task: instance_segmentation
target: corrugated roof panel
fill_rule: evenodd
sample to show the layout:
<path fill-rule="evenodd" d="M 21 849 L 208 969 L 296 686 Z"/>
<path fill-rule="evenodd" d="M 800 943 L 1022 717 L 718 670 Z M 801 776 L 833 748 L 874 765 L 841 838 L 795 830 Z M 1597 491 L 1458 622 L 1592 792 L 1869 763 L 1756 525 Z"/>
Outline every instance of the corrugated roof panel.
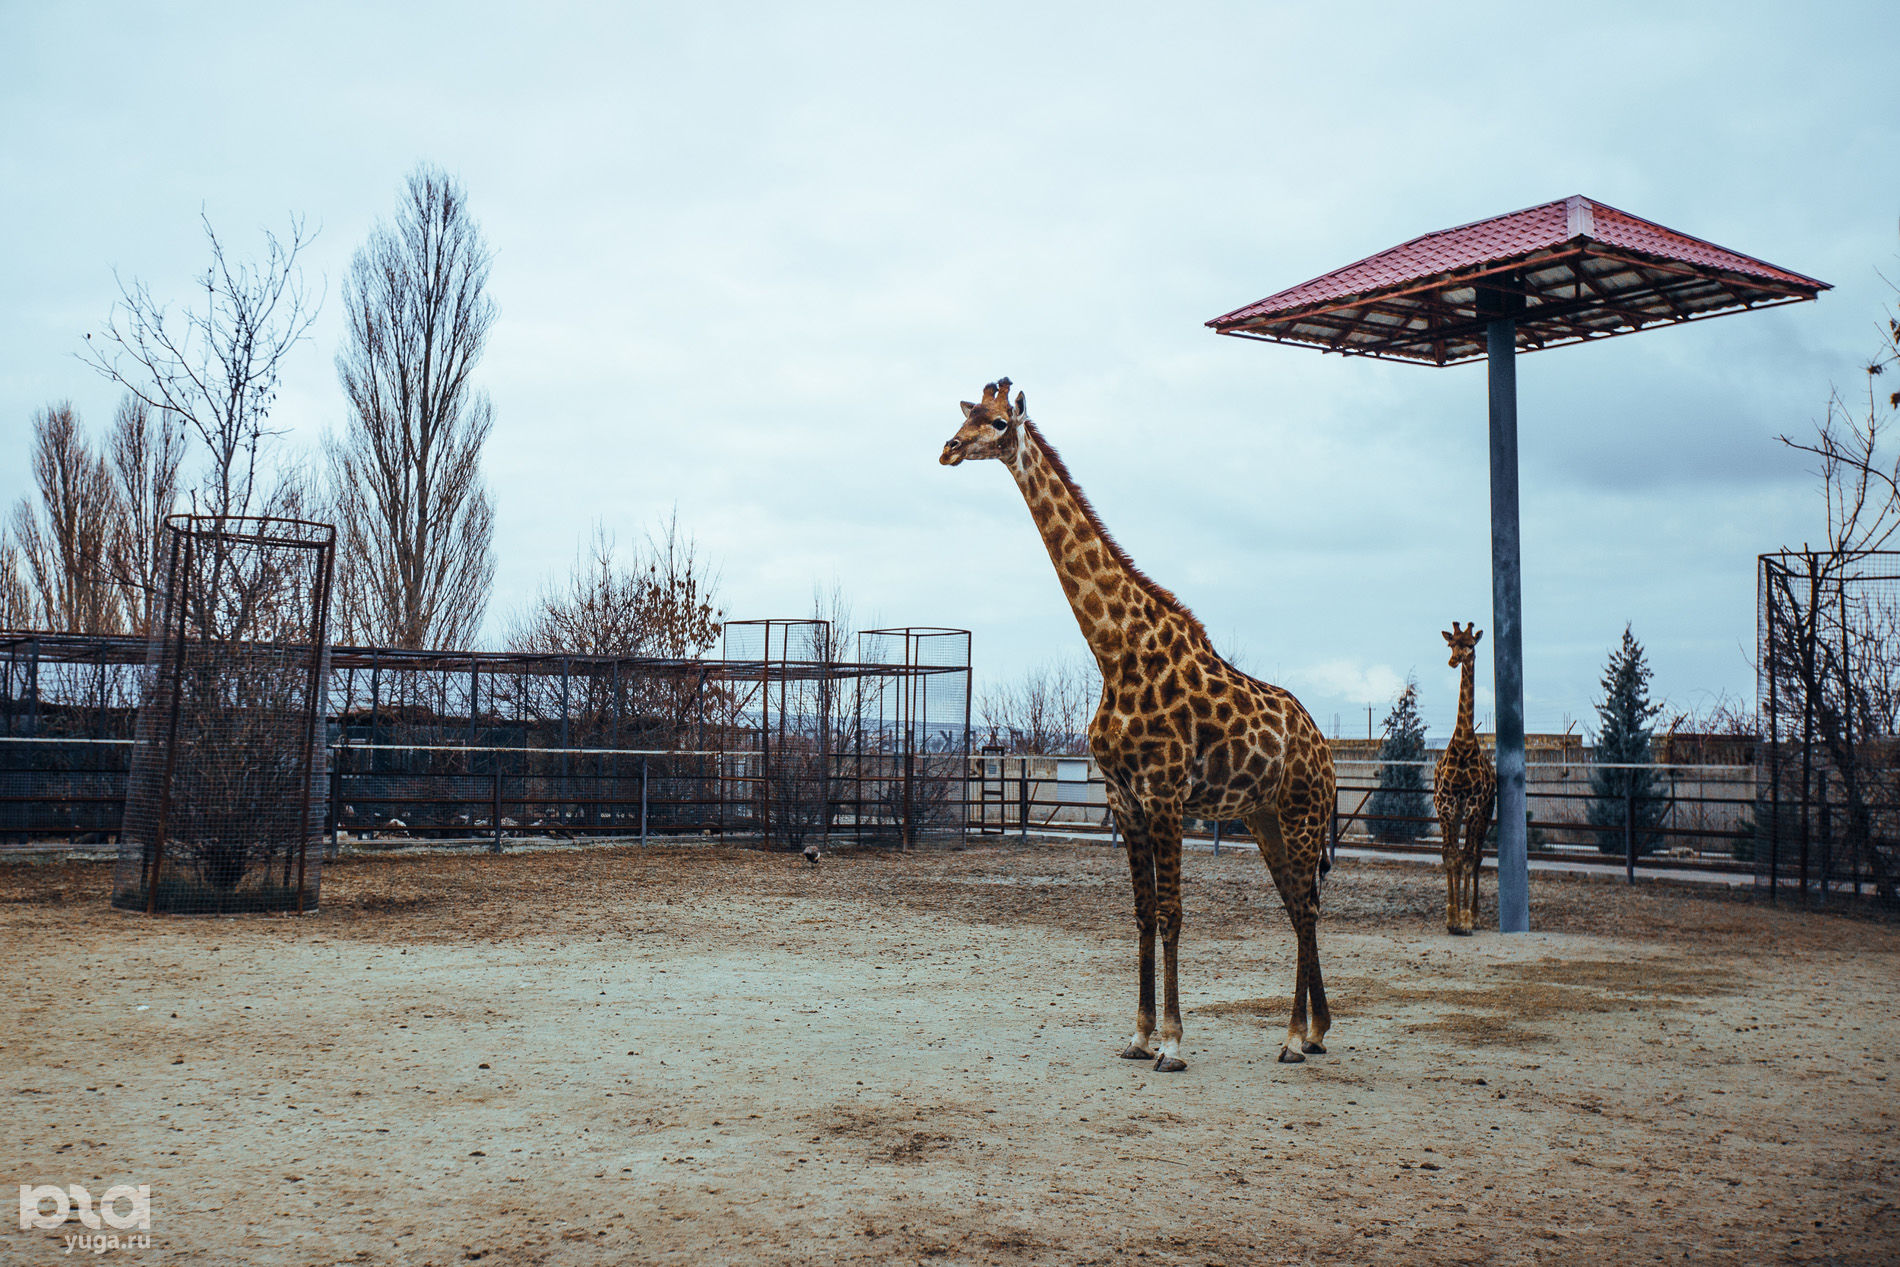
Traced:
<path fill-rule="evenodd" d="M 1479 291 L 1520 295 L 1519 338 L 1522 345 L 1536 348 L 1749 306 L 1813 299 L 1827 284 L 1578 196 L 1424 235 L 1214 319 L 1206 324 L 1223 333 L 1315 344 L 1340 350 L 1443 364 L 1484 354 L 1483 316 L 1477 309 Z"/>

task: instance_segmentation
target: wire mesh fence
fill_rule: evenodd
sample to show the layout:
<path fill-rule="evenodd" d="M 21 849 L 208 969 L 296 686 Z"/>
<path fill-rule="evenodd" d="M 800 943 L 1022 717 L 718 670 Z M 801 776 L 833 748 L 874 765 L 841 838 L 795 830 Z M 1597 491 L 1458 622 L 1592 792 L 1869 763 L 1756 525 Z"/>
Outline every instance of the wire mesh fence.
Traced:
<path fill-rule="evenodd" d="M 1656 777 L 1655 805 L 1642 805 L 1627 781 L 1613 797 L 1593 783 L 1593 775 L 1625 767 L 1578 761 L 1529 764 L 1527 801 L 1530 857 L 1547 862 L 1588 864 L 1621 863 L 1629 874 L 1675 870 L 1751 874 L 1762 837 L 1755 814 L 1759 776 L 1754 765 L 1660 764 L 1645 768 Z M 973 834 L 1002 836 L 1050 833 L 1114 838 L 1104 783 L 1088 757 L 1019 756 L 986 750 L 972 759 L 968 795 Z M 1331 843 L 1383 852 L 1437 854 L 1439 825 L 1431 806 L 1433 762 L 1405 762 L 1424 777 L 1414 803 L 1373 806 L 1385 762 L 1336 756 L 1338 794 Z M 1205 841 L 1244 844 L 1250 839 L 1242 823 L 1189 819 L 1184 834 Z M 1486 848 L 1495 857 L 1495 832 Z"/>
<path fill-rule="evenodd" d="M 113 896 L 114 905 L 150 913 L 192 914 L 314 910 L 318 903 L 322 853 L 317 847 L 323 807 L 323 688 L 327 677 L 326 638 L 334 531 L 327 526 L 283 519 L 176 516 L 168 523 L 168 564 L 162 603 L 151 636 L 129 768 Z"/>
<path fill-rule="evenodd" d="M 870 631 L 848 642 L 823 620 L 731 622 L 721 658 L 679 659 L 335 648 L 319 696 L 332 768 L 313 767 L 326 838 L 444 840 L 546 835 L 708 834 L 781 848 L 827 839 L 898 844 L 953 837 L 962 831 L 970 680 L 968 632 L 938 628 Z M 120 826 L 140 684 L 162 661 L 138 639 L 0 633 L 0 843 L 85 843 Z M 228 652 L 260 671 L 277 644 L 251 652 L 227 637 Z M 184 651 L 193 666 L 203 640 L 192 639 Z"/>
<path fill-rule="evenodd" d="M 534 840 L 675 840 L 692 837 L 793 848 L 812 843 L 900 844 L 953 838 L 949 822 L 960 821 L 965 781 L 948 764 L 905 763 L 901 756 L 840 754 L 791 765 L 756 751 L 738 752 L 424 748 L 386 745 L 338 747 L 332 754 L 328 825 L 334 846 L 382 847 L 426 843 L 504 848 L 507 843 Z M 799 794 L 822 786 L 825 798 L 807 809 L 787 796 L 788 787 Z"/>
<path fill-rule="evenodd" d="M 678 659 L 336 648 L 319 697 L 336 771 L 313 759 L 320 825 L 329 838 L 495 839 L 518 835 L 627 836 L 703 833 L 783 847 L 832 838 L 893 843 L 1043 829 L 1112 830 L 1086 758 L 971 756 L 969 639 L 964 630 L 909 628 L 866 631 L 849 641 L 822 620 L 731 621 L 720 658 Z M 1900 554 L 1763 556 L 1758 627 L 1762 735 L 1720 737 L 1721 756 L 1663 759 L 1620 806 L 1605 797 L 1581 751 L 1530 769 L 1529 818 L 1533 856 L 1616 855 L 1633 839 L 1639 866 L 1751 867 L 1768 894 L 1817 902 L 1854 898 L 1895 902 L 1900 832 Z M 0 843 L 109 841 L 120 829 L 143 681 L 160 666 L 146 641 L 21 631 L 0 633 Z M 1340 750 L 1340 831 L 1348 843 L 1404 847 L 1371 831 L 1365 800 L 1378 784 L 1378 763 Z M 1385 813 L 1386 826 L 1414 819 L 1417 849 L 1436 849 L 1428 805 L 1411 815 Z M 253 669 L 267 678 L 285 667 L 258 659 Z M 232 663 L 232 691 L 248 672 Z"/>
<path fill-rule="evenodd" d="M 1686 763 L 1635 765 L 1583 760 L 1527 764 L 1527 841 L 1530 857 L 1547 861 L 1622 862 L 1630 876 L 1641 870 L 1674 869 L 1752 872 L 1761 834 L 1756 815 L 1760 772 L 1753 764 L 1721 765 Z M 1337 761 L 1339 795 L 1336 834 L 1339 841 L 1394 850 L 1437 851 L 1438 822 L 1431 804 L 1432 761 L 1403 764 L 1423 767 L 1425 787 L 1413 805 L 1372 811 L 1386 764 L 1371 759 Z M 1495 857 L 1495 826 L 1486 848 Z"/>
<path fill-rule="evenodd" d="M 123 739 L 0 737 L 0 842 L 58 839 L 72 845 L 104 844 L 116 838 L 122 825 L 131 741 Z"/>
<path fill-rule="evenodd" d="M 1900 901 L 1900 606 L 1900 552 L 1831 553 L 1807 551 L 1761 555 L 1758 594 L 1758 668 L 1765 746 L 1756 813 L 1765 826 L 1756 856 L 1759 884 L 1776 897 L 1820 904 L 1862 898 L 1889 905 Z"/>

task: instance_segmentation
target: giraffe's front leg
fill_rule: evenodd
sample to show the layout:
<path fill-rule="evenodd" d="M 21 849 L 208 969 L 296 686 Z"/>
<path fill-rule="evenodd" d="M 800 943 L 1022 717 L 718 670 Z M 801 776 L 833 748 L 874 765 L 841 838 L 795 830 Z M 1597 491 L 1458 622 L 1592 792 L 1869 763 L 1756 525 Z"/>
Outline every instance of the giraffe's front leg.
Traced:
<path fill-rule="evenodd" d="M 1463 928 L 1467 934 L 1474 932 L 1479 912 L 1479 896 L 1485 844 L 1491 830 L 1492 814 L 1487 802 L 1481 801 L 1473 813 L 1467 831 L 1465 870 L 1466 882 Z"/>
<path fill-rule="evenodd" d="M 1155 1027 L 1155 962 L 1156 916 L 1151 902 L 1146 914 L 1138 910 L 1137 917 L 1140 929 L 1138 1009 L 1133 1032 L 1120 1055 L 1126 1059 L 1149 1060 L 1155 1057 L 1150 1047 Z"/>
<path fill-rule="evenodd" d="M 1176 816 L 1154 825 L 1153 837 L 1159 929 L 1163 948 L 1163 1010 L 1155 1069 L 1161 1072 L 1180 1072 L 1188 1067 L 1180 1055 L 1184 1031 L 1180 1014 L 1178 991 L 1178 949 L 1182 923 L 1180 819 Z"/>
<path fill-rule="evenodd" d="M 1136 815 L 1117 809 L 1122 824 L 1133 884 L 1140 941 L 1139 958 L 1139 1000 L 1134 1032 L 1120 1055 L 1127 1059 L 1150 1060 L 1154 1058 L 1150 1043 L 1155 1025 L 1155 945 L 1157 918 L 1156 884 L 1152 841 Z"/>
<path fill-rule="evenodd" d="M 1447 930 L 1455 936 L 1470 931 L 1463 926 L 1461 918 L 1465 885 L 1463 880 L 1464 856 L 1460 835 L 1463 812 L 1461 806 L 1448 813 L 1441 813 L 1442 855 L 1447 884 Z"/>

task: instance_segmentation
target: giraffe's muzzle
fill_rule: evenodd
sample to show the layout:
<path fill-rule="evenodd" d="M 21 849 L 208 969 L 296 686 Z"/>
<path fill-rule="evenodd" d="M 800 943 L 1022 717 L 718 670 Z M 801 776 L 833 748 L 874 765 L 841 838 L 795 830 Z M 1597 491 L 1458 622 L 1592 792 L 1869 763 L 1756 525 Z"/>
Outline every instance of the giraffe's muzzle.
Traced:
<path fill-rule="evenodd" d="M 946 442 L 940 458 L 940 464 L 946 466 L 954 466 L 960 464 L 964 459 L 962 452 L 962 440 L 954 438 Z"/>

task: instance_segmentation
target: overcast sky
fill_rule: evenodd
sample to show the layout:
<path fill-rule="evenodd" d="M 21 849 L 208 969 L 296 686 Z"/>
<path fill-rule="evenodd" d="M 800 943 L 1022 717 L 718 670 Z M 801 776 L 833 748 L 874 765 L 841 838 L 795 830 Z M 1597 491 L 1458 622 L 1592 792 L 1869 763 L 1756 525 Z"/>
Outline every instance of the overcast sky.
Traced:
<path fill-rule="evenodd" d="M 1684 709 L 1752 694 L 1756 554 L 1821 536 L 1815 482 L 1774 435 L 1804 432 L 1875 347 L 1900 244 L 1900 41 L 1886 5 L 1592 5 L 1261 5 L 112 5 L 0 2 L 0 446 L 0 499 L 23 494 L 31 411 L 66 398 L 101 432 L 118 396 L 74 357 L 113 307 L 116 271 L 182 302 L 206 258 L 199 211 L 246 254 L 296 212 L 322 227 L 307 266 L 330 300 L 289 368 L 275 416 L 300 454 L 345 420 L 335 369 L 343 270 L 418 160 L 458 174 L 491 246 L 499 316 L 479 378 L 497 409 L 486 465 L 499 516 L 491 641 L 598 521 L 630 541 L 672 506 L 720 568 L 729 616 L 802 615 L 835 580 L 853 600 L 859 622 L 970 627 L 981 683 L 1085 651 L 1019 496 L 995 464 L 937 465 L 963 400 L 1006 373 L 1136 562 L 1183 598 L 1246 669 L 1294 689 L 1329 732 L 1360 733 L 1414 671 L 1432 730 L 1448 732 L 1457 689 L 1438 633 L 1456 618 L 1490 626 L 1484 370 L 1358 362 L 1213 336 L 1205 320 L 1420 233 L 1578 193 L 1835 284 L 1820 302 L 1537 354 L 1519 362 L 1528 725 L 1534 731 L 1590 726 L 1603 658 L 1628 621 L 1651 651 L 1657 693 Z"/>

